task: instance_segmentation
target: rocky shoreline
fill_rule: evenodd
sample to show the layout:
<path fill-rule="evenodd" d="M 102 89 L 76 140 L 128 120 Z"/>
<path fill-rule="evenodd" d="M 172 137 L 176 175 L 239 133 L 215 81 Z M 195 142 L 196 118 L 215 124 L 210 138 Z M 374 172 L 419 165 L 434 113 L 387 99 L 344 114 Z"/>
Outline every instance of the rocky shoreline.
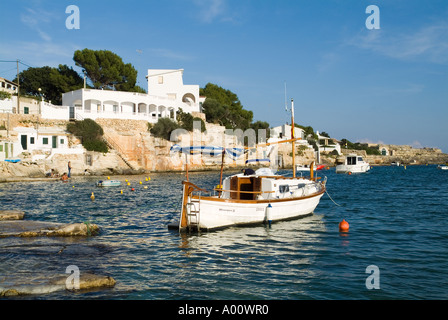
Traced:
<path fill-rule="evenodd" d="M 78 283 L 76 288 L 69 280 L 71 273 L 63 275 L 48 275 L 39 280 L 35 279 L 30 283 L 21 279 L 16 279 L 14 275 L 3 277 L 0 282 L 0 297 L 7 297 L 29 295 L 40 295 L 54 292 L 67 290 L 71 291 L 88 290 L 96 290 L 115 286 L 116 282 L 112 277 L 105 275 L 99 275 L 87 272 L 79 275 Z M 23 238 L 52 237 L 88 237 L 97 235 L 101 229 L 97 225 L 85 223 L 78 223 L 66 224 L 37 221 L 28 221 L 24 220 L 25 212 L 16 210 L 0 210 L 0 238 L 16 237 Z M 65 247 L 56 253 L 61 254 Z"/>
<path fill-rule="evenodd" d="M 320 163 L 329 167 L 333 167 L 342 162 L 345 154 L 356 154 L 362 156 L 366 162 L 369 162 L 371 166 L 387 166 L 394 162 L 403 165 L 436 165 L 448 163 L 448 155 L 440 152 L 435 152 L 422 149 L 408 149 L 408 152 L 404 152 L 399 155 L 387 155 L 383 156 L 375 155 L 367 155 L 365 151 L 359 150 L 343 150 L 343 155 L 339 156 L 321 154 Z M 0 183 L 28 182 L 45 181 L 59 181 L 60 177 L 52 178 L 46 176 L 47 173 L 46 166 L 40 163 L 23 161 L 24 162 L 14 163 L 0 162 Z M 78 170 L 71 174 L 74 177 L 85 177 L 87 176 L 100 178 L 106 176 L 121 176 L 142 175 L 152 173 L 159 173 L 186 172 L 184 167 L 179 167 L 174 169 L 166 168 L 154 171 L 146 170 L 142 168 L 134 169 L 119 166 L 114 168 L 106 165 L 95 170 L 84 171 Z M 187 169 L 192 172 L 220 171 L 220 166 L 216 164 L 197 164 Z M 280 169 L 292 169 L 291 156 L 285 153 L 281 153 L 283 162 Z M 305 155 L 296 157 L 296 164 L 309 164 L 315 160 L 313 156 Z M 238 171 L 245 167 L 240 164 L 223 166 L 225 171 Z"/>

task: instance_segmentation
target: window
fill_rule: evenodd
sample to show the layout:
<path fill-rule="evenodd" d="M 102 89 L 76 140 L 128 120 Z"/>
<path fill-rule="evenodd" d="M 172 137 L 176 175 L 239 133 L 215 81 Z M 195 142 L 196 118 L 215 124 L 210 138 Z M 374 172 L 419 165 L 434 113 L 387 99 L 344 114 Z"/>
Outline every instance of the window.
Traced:
<path fill-rule="evenodd" d="M 30 137 L 30 144 L 35 144 L 35 138 L 34 137 Z"/>
<path fill-rule="evenodd" d="M 48 137 L 44 137 L 42 140 L 43 145 L 48 145 Z"/>
<path fill-rule="evenodd" d="M 29 114 L 29 107 L 24 107 L 24 114 Z"/>
<path fill-rule="evenodd" d="M 60 144 L 64 145 L 62 144 L 64 144 L 64 139 L 62 137 L 60 140 Z"/>
<path fill-rule="evenodd" d="M 356 165 L 356 157 L 347 157 L 347 165 Z"/>
<path fill-rule="evenodd" d="M 91 160 L 93 160 L 91 155 L 90 154 L 86 154 L 86 159 L 85 157 L 86 163 L 86 165 L 92 166 L 93 161 Z"/>
<path fill-rule="evenodd" d="M 3 152 L 3 145 L 0 145 L 0 152 Z"/>
<path fill-rule="evenodd" d="M 280 185 L 279 188 L 279 192 L 281 193 L 285 193 L 289 192 L 289 185 Z"/>

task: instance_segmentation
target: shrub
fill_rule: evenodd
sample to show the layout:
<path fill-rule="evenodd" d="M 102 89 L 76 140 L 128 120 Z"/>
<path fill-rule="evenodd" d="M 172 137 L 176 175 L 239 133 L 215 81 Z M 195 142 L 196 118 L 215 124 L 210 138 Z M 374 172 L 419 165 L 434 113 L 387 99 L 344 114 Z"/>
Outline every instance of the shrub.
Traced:
<path fill-rule="evenodd" d="M 96 151 L 105 153 L 108 152 L 108 148 L 102 137 L 104 133 L 102 127 L 93 120 L 89 119 L 84 120 L 75 122 L 67 124 L 67 131 L 81 138 L 84 148 L 89 151 Z"/>
<path fill-rule="evenodd" d="M 162 138 L 167 140 L 171 140 L 170 139 L 171 132 L 181 127 L 178 124 L 172 120 L 168 118 L 161 118 L 150 130 L 151 134 L 155 136 L 156 137 Z"/>

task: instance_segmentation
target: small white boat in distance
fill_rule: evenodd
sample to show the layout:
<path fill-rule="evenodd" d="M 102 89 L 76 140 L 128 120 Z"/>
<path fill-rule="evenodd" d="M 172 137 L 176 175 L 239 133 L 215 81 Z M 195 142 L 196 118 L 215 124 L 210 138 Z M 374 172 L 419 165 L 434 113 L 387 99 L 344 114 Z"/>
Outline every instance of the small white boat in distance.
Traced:
<path fill-rule="evenodd" d="M 345 157 L 345 159 L 344 164 L 340 164 L 336 166 L 336 173 L 364 173 L 370 170 L 370 164 L 364 161 L 362 157 L 355 154 L 350 154 Z"/>
<path fill-rule="evenodd" d="M 98 187 L 116 187 L 121 185 L 121 181 L 117 180 L 105 180 L 103 181 L 101 180 L 96 183 L 97 188 Z"/>
<path fill-rule="evenodd" d="M 448 165 L 440 165 L 439 164 L 438 169 L 444 170 L 448 170 Z"/>

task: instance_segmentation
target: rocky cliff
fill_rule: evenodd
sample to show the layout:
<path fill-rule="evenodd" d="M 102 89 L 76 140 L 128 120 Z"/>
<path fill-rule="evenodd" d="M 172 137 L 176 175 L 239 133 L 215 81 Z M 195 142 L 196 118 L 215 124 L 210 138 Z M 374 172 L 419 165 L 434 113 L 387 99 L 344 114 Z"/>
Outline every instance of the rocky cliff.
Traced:
<path fill-rule="evenodd" d="M 172 142 L 152 136 L 148 130 L 147 121 L 107 119 L 98 119 L 97 122 L 102 126 L 110 148 L 109 153 L 89 152 L 74 154 L 55 154 L 33 162 L 32 154 L 21 154 L 22 161 L 17 164 L 0 162 L 0 181 L 13 181 L 18 178 L 44 178 L 46 173 L 53 169 L 61 174 L 67 171 L 67 162 L 71 161 L 73 175 L 105 175 L 173 171 L 183 171 L 187 170 L 185 154 L 170 154 L 170 148 L 176 143 L 183 145 L 192 145 L 238 147 L 242 147 L 236 132 L 228 131 L 223 127 L 215 124 L 206 123 L 206 132 L 202 133 L 198 130 L 190 132 L 180 130 L 176 136 L 176 141 Z M 382 145 L 380 150 L 385 150 L 386 155 L 378 156 L 366 155 L 365 151 L 343 149 L 343 153 L 356 153 L 363 156 L 371 165 L 388 165 L 394 161 L 404 164 L 438 164 L 448 162 L 448 155 L 435 148 L 415 149 L 409 146 Z M 262 148 L 248 152 L 247 156 L 235 161 L 225 158 L 225 169 L 244 167 L 246 158 L 270 158 L 272 166 L 290 168 L 292 164 L 292 155 L 291 144 L 279 144 L 279 145 Z M 7 119 L 3 114 L 0 118 L 4 124 L 9 123 L 10 127 L 19 126 L 38 127 L 43 125 L 63 129 L 67 126 L 67 121 L 43 120 L 31 115 L 10 115 Z M 188 156 L 188 170 L 218 170 L 221 165 L 221 156 L 210 157 L 204 156 Z M 306 144 L 298 142 L 295 149 L 296 159 L 296 164 L 309 164 L 317 159 L 314 150 Z M 336 163 L 339 157 L 322 153 L 319 162 L 333 167 Z M 80 147 L 80 141 L 72 136 L 69 142 L 70 147 Z M 11 129 L 8 133 L 10 139 L 17 141 L 17 135 Z"/>

